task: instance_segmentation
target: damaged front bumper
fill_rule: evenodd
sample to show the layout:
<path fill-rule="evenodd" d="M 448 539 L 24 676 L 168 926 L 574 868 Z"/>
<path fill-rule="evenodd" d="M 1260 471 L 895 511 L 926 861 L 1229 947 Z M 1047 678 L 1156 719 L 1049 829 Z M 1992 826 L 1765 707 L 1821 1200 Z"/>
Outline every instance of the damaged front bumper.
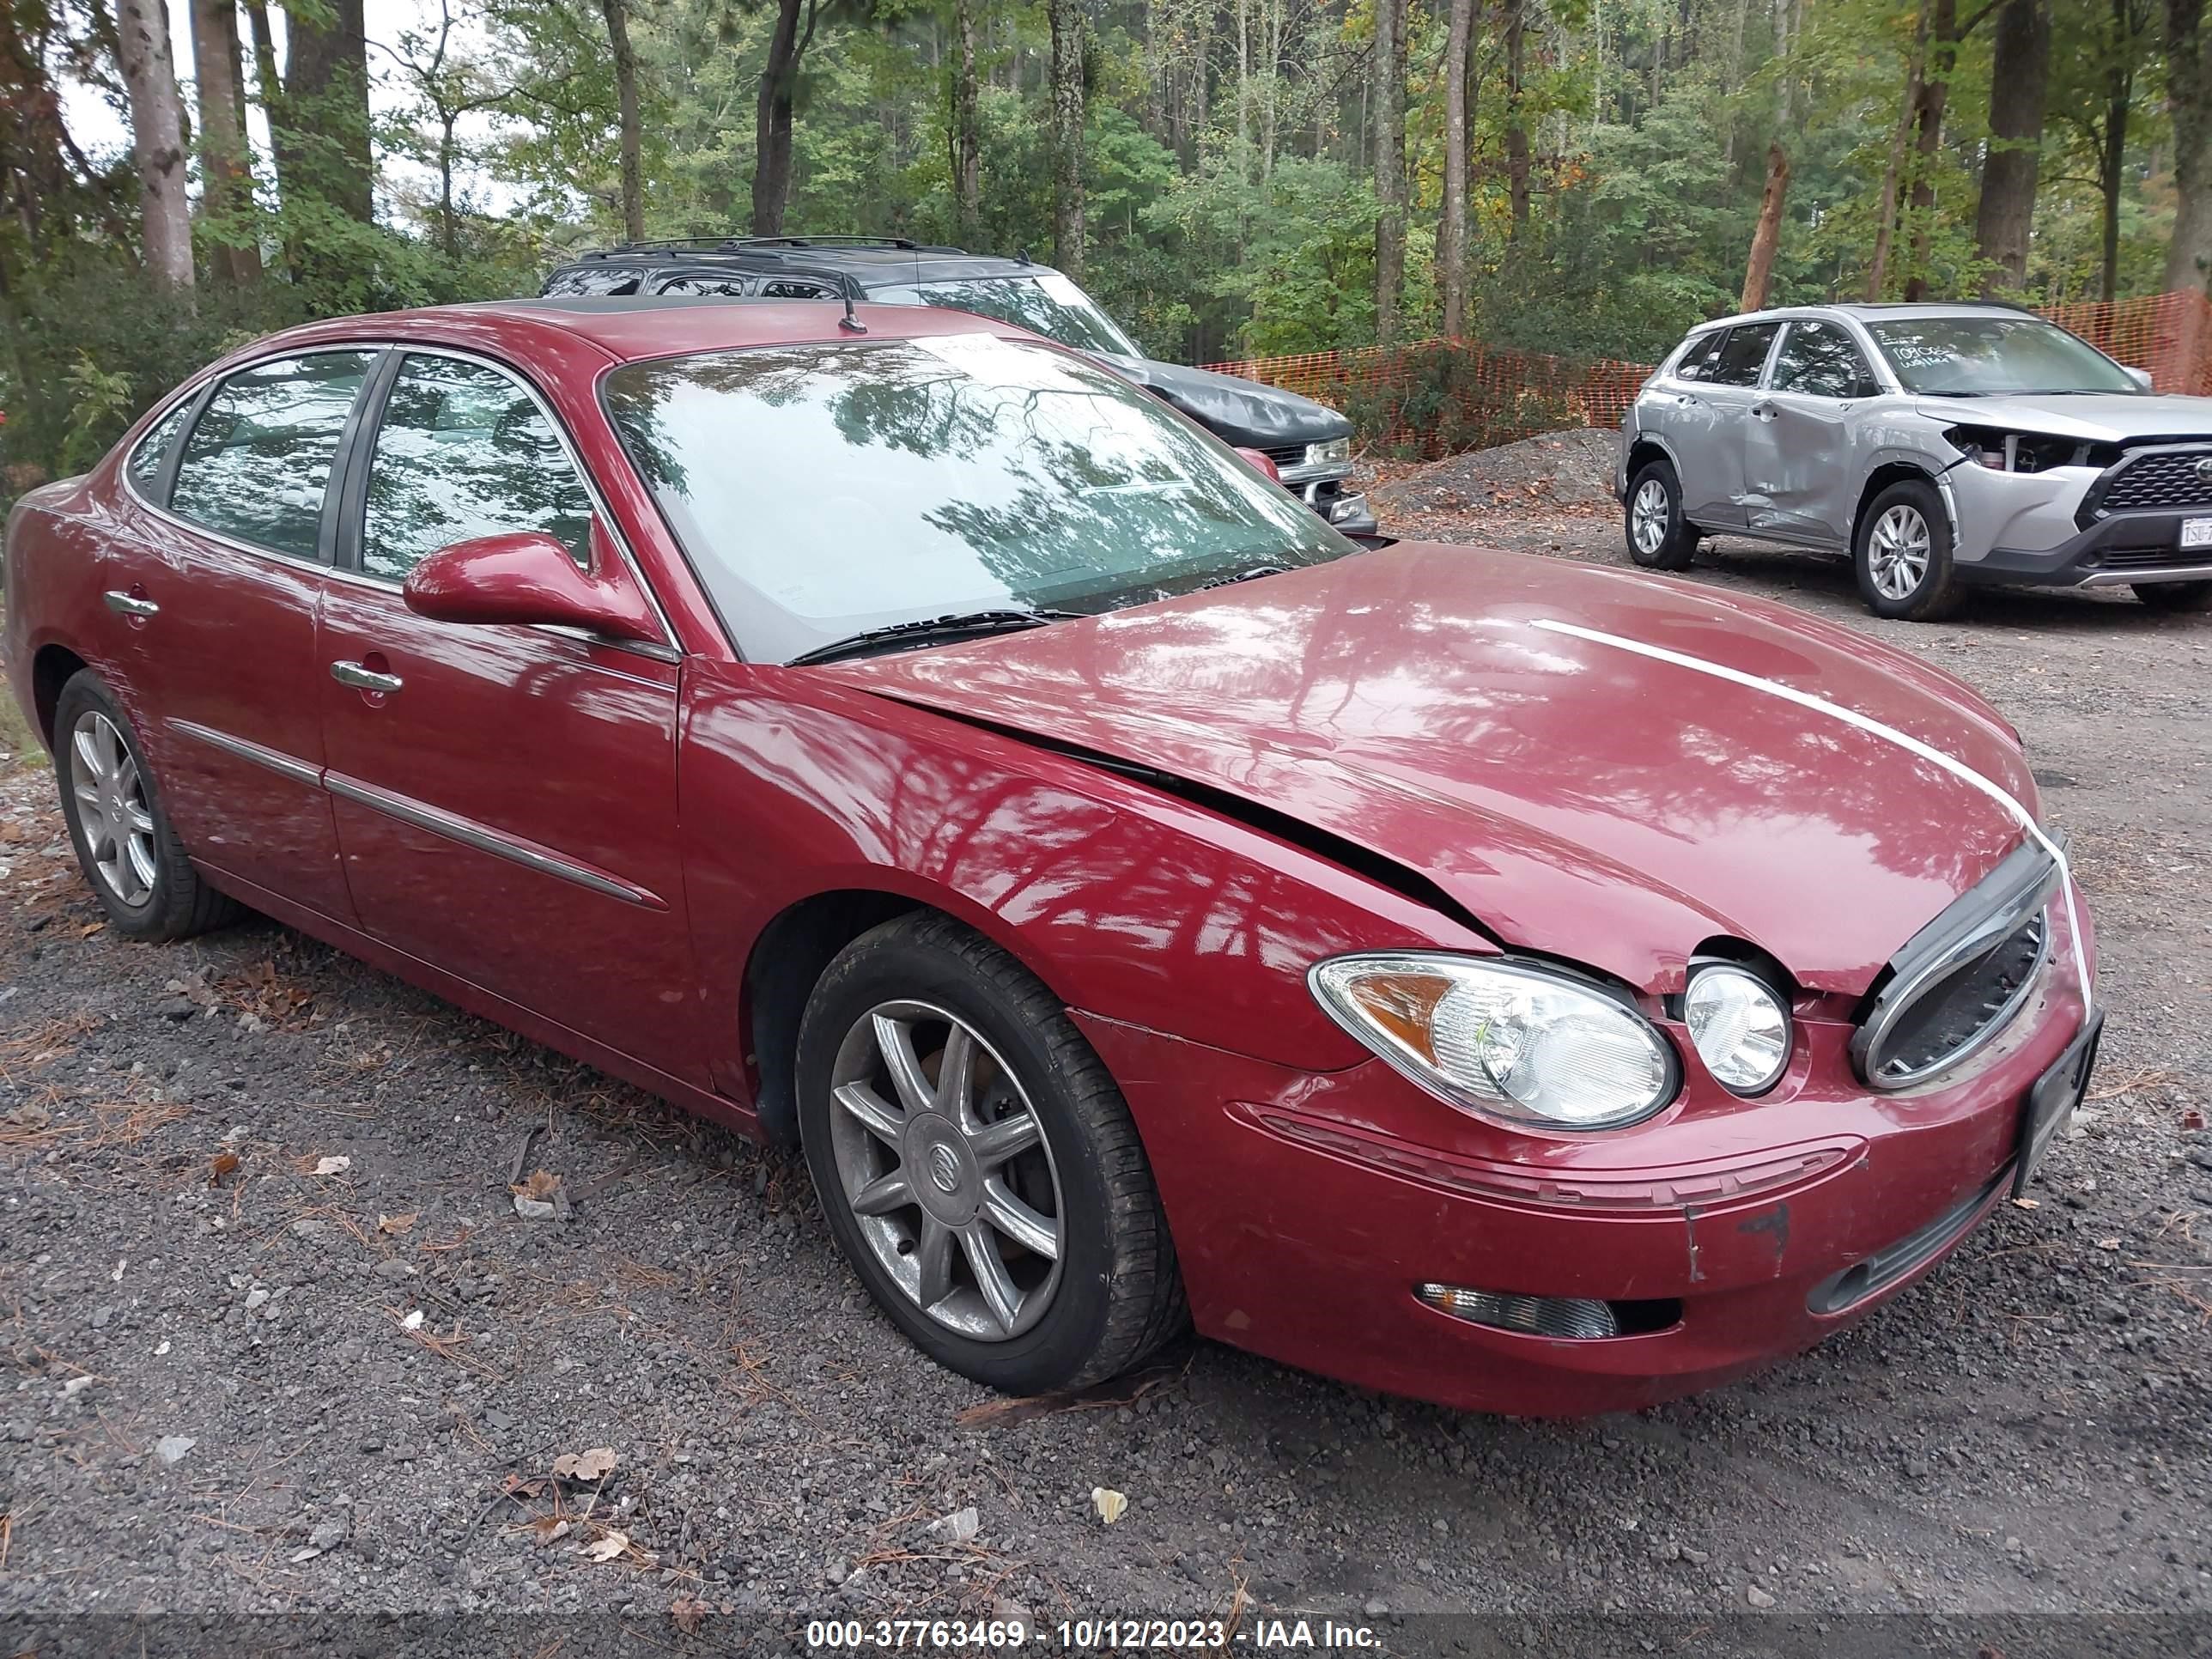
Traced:
<path fill-rule="evenodd" d="M 2087 588 L 2212 579 L 2212 546 L 2183 546 L 2184 525 L 2212 520 L 2212 507 L 2179 510 L 2125 511 L 2099 516 L 2085 512 L 2085 504 L 2103 473 L 2093 466 L 2062 467 L 2039 473 L 2007 473 L 1963 462 L 1942 472 L 1938 481 L 1953 522 L 1954 571 L 1963 579 L 1987 582 Z"/>

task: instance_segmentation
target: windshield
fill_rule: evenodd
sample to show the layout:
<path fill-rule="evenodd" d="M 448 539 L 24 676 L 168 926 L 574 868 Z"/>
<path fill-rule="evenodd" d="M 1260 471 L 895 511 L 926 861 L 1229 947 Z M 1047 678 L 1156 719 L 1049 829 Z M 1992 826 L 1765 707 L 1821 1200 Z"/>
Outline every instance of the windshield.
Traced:
<path fill-rule="evenodd" d="M 1136 344 L 1072 281 L 1056 270 L 1041 270 L 1032 276 L 915 284 L 871 289 L 868 298 L 884 303 L 927 305 L 970 313 L 1019 327 L 1078 349 L 1135 358 L 1144 356 Z"/>
<path fill-rule="evenodd" d="M 1178 593 L 1260 568 L 1323 563 L 1357 550 L 1216 440 L 1108 370 L 1048 347 L 972 334 L 931 338 L 728 350 L 628 364 L 607 376 L 604 397 L 621 441 L 749 659 L 783 662 L 873 628 L 994 608 L 1096 612 Z"/>
<path fill-rule="evenodd" d="M 2005 393 L 2140 392 L 2141 387 L 2116 363 L 2074 335 L 2040 319 L 2024 317 L 1944 317 L 1874 321 L 1868 326 L 1905 388 L 1917 392 L 1963 395 Z"/>

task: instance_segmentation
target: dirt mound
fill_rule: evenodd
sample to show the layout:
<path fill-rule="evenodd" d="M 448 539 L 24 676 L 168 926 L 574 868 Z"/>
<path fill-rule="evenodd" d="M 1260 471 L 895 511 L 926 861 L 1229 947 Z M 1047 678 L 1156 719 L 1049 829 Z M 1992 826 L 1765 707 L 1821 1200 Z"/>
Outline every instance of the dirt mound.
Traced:
<path fill-rule="evenodd" d="M 1609 507 L 1618 438 L 1611 430 L 1573 428 L 1419 465 L 1370 492 L 1378 508 L 1389 514 L 1410 515 L 1503 505 L 1584 507 Z"/>

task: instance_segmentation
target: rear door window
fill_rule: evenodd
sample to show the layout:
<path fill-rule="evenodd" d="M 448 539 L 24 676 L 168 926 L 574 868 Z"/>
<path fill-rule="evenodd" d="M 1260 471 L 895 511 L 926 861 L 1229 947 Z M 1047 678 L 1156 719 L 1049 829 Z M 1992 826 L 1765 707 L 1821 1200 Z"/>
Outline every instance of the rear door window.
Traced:
<path fill-rule="evenodd" d="M 1741 387 L 1756 386 L 1771 347 L 1781 325 L 1778 321 L 1732 327 L 1710 371 L 1702 378 L 1711 384 Z"/>
<path fill-rule="evenodd" d="M 186 438 L 168 507 L 178 517 L 221 534 L 288 557 L 313 560 L 319 556 L 319 527 L 332 469 L 346 423 L 377 354 L 369 349 L 310 353 L 264 362 L 231 375 L 218 387 Z"/>

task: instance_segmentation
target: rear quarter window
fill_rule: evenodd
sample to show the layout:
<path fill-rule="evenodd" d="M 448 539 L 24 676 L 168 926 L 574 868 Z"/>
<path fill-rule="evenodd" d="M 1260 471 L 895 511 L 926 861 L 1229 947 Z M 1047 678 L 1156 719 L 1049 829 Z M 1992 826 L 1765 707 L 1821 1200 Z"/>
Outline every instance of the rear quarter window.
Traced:
<path fill-rule="evenodd" d="M 126 465 L 131 483 L 143 497 L 157 505 L 165 505 L 159 492 L 167 457 L 188 417 L 195 398 L 188 396 L 158 420 L 137 443 Z"/>

